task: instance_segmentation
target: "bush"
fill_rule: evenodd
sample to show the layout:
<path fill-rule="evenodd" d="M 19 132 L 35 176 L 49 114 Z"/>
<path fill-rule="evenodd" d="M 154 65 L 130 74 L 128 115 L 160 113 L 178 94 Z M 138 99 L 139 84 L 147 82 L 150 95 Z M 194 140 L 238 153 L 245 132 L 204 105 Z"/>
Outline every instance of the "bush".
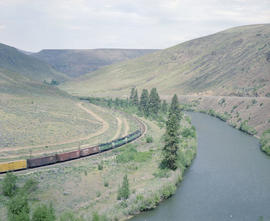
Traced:
<path fill-rule="evenodd" d="M 248 134 L 253 135 L 257 134 L 257 131 L 253 128 L 249 126 L 248 127 L 247 120 L 243 122 L 242 122 L 239 129 L 244 132 Z"/>
<path fill-rule="evenodd" d="M 3 195 L 8 196 L 6 197 L 11 197 L 15 195 L 17 190 L 16 181 L 17 181 L 17 177 L 12 173 L 7 173 L 4 178 L 2 185 L 2 189 Z"/>
<path fill-rule="evenodd" d="M 37 190 L 38 186 L 38 182 L 37 181 L 33 179 L 28 179 L 30 180 L 27 180 L 23 187 L 22 187 L 20 191 L 24 194 L 29 194 Z"/>
<path fill-rule="evenodd" d="M 152 136 L 147 136 L 146 141 L 148 143 L 152 143 L 153 141 L 153 140 Z"/>
<path fill-rule="evenodd" d="M 270 129 L 269 129 L 265 131 L 264 132 L 261 137 L 260 141 L 261 149 L 266 153 L 269 155 L 270 155 Z"/>
<path fill-rule="evenodd" d="M 51 203 L 49 207 L 48 207 L 45 205 L 41 205 L 36 208 L 33 214 L 32 221 L 55 221 L 56 219 L 54 208 L 53 209 L 52 205 Z"/>
<path fill-rule="evenodd" d="M 99 164 L 98 165 L 98 170 L 103 170 L 103 164 L 101 163 Z"/>
<path fill-rule="evenodd" d="M 108 181 L 104 181 L 104 187 L 108 187 L 109 185 Z"/>
<path fill-rule="evenodd" d="M 191 128 L 186 128 L 182 131 L 181 135 L 184 137 L 196 137 L 196 133 L 195 130 L 194 130 Z"/>
<path fill-rule="evenodd" d="M 94 212 L 92 216 L 92 221 L 106 221 L 109 219 L 104 215 L 100 215 L 96 212 Z"/>
<path fill-rule="evenodd" d="M 7 205 L 8 213 L 8 220 L 11 221 L 30 221 L 29 215 L 30 211 L 27 197 L 21 194 L 18 194 L 12 198 L 11 199 L 8 203 Z"/>

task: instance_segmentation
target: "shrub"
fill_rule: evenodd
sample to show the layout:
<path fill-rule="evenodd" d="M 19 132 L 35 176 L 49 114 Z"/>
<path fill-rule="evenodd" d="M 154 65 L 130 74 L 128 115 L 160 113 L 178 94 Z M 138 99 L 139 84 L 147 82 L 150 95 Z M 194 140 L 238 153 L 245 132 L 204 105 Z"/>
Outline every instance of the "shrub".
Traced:
<path fill-rule="evenodd" d="M 195 129 L 194 131 L 192 128 L 186 128 L 181 132 L 183 133 L 181 133 L 183 137 L 195 137 L 196 135 Z"/>
<path fill-rule="evenodd" d="M 94 212 L 92 216 L 92 221 L 108 221 L 108 218 L 104 215 L 100 215 L 96 212 Z"/>
<path fill-rule="evenodd" d="M 269 129 L 265 131 L 264 131 L 261 137 L 260 141 L 261 149 L 266 153 L 269 155 L 270 155 L 270 129 Z"/>
<path fill-rule="evenodd" d="M 239 129 L 242 131 L 251 135 L 253 135 L 257 134 L 257 131 L 253 128 L 249 126 L 248 127 L 247 120 L 243 121 L 245 122 L 242 122 Z"/>
<path fill-rule="evenodd" d="M 104 181 L 104 187 L 108 187 L 109 185 L 108 181 Z"/>
<path fill-rule="evenodd" d="M 2 185 L 2 189 L 3 195 L 8 196 L 6 197 L 11 197 L 15 195 L 17 190 L 16 181 L 17 181 L 17 177 L 12 173 L 7 173 L 4 178 Z"/>
<path fill-rule="evenodd" d="M 101 163 L 99 164 L 98 165 L 98 170 L 103 170 L 103 164 Z"/>
<path fill-rule="evenodd" d="M 52 205 L 51 203 L 49 207 L 48 207 L 45 205 L 41 205 L 37 207 L 33 213 L 32 221 L 55 221 L 56 219 L 54 208 L 53 209 Z"/>
<path fill-rule="evenodd" d="M 99 191 L 97 191 L 96 194 L 97 197 L 100 197 L 101 196 L 101 192 Z"/>
<path fill-rule="evenodd" d="M 11 221 L 28 221 L 30 220 L 29 215 L 30 211 L 27 197 L 26 196 L 21 194 L 17 194 L 17 195 L 10 199 L 10 200 L 7 205 L 8 213 L 8 220 Z"/>
<path fill-rule="evenodd" d="M 152 143 L 153 141 L 153 140 L 152 136 L 147 136 L 146 141 L 148 143 Z"/>
<path fill-rule="evenodd" d="M 24 194 L 29 194 L 37 190 L 38 186 L 38 182 L 36 180 L 32 179 L 28 179 L 24 185 L 21 189 L 20 191 Z"/>

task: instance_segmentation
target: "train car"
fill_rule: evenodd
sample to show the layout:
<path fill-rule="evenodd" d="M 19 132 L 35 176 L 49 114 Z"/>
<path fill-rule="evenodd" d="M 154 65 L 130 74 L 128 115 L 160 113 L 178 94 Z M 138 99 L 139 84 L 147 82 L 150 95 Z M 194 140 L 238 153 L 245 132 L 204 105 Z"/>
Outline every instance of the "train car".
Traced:
<path fill-rule="evenodd" d="M 56 155 L 54 155 L 52 156 L 41 157 L 37 158 L 27 159 L 27 162 L 28 168 L 32 168 L 48 165 L 56 163 L 57 161 Z"/>
<path fill-rule="evenodd" d="M 112 149 L 113 145 L 113 143 L 111 142 L 107 143 L 104 143 L 99 145 L 100 150 L 101 152 L 104 151 L 111 149 Z"/>
<path fill-rule="evenodd" d="M 67 152 L 58 154 L 56 154 L 57 162 L 62 162 L 78 158 L 80 157 L 80 150 L 76 150 L 76 151 Z"/>
<path fill-rule="evenodd" d="M 83 149 L 80 150 L 80 156 L 85 157 L 83 156 L 88 156 L 99 152 L 99 146 L 95 146 L 91 147 Z"/>
<path fill-rule="evenodd" d="M 121 146 L 127 143 L 127 137 L 123 137 L 121 138 L 120 138 L 116 140 L 113 141 L 114 145 L 113 149 L 114 148 L 116 148 Z"/>
<path fill-rule="evenodd" d="M 27 168 L 27 161 L 25 160 L 17 160 L 19 161 L 8 162 L 4 163 L 6 162 L 0 163 L 0 173 L 3 173 L 11 171 L 15 171 L 25 169 Z"/>

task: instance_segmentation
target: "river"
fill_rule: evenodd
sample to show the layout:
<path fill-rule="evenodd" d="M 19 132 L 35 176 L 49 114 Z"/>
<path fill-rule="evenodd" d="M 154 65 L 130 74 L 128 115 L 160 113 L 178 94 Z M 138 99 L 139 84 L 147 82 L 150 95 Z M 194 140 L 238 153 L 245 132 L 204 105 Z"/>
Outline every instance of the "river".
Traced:
<path fill-rule="evenodd" d="M 174 196 L 160 204 L 156 209 L 141 214 L 132 219 L 132 221 L 168 221 L 172 220 L 189 221 L 258 221 L 260 216 L 264 216 L 264 221 L 270 220 L 270 158 L 260 151 L 259 146 L 259 141 L 255 138 L 247 135 L 231 127 L 220 120 L 201 113 L 187 113 L 191 116 L 193 125 L 196 127 L 198 139 L 198 153 L 192 165 L 185 174 L 184 179 Z"/>

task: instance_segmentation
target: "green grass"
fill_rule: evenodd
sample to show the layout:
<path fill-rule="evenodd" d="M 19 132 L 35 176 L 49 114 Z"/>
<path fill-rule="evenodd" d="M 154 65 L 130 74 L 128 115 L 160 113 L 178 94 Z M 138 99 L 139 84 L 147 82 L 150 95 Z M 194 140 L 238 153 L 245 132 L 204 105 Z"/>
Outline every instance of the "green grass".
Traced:
<path fill-rule="evenodd" d="M 152 155 L 152 152 L 147 151 L 145 152 L 138 152 L 136 149 L 134 144 L 128 144 L 124 150 L 116 157 L 116 162 L 119 163 L 137 162 L 144 162 L 151 159 Z"/>

